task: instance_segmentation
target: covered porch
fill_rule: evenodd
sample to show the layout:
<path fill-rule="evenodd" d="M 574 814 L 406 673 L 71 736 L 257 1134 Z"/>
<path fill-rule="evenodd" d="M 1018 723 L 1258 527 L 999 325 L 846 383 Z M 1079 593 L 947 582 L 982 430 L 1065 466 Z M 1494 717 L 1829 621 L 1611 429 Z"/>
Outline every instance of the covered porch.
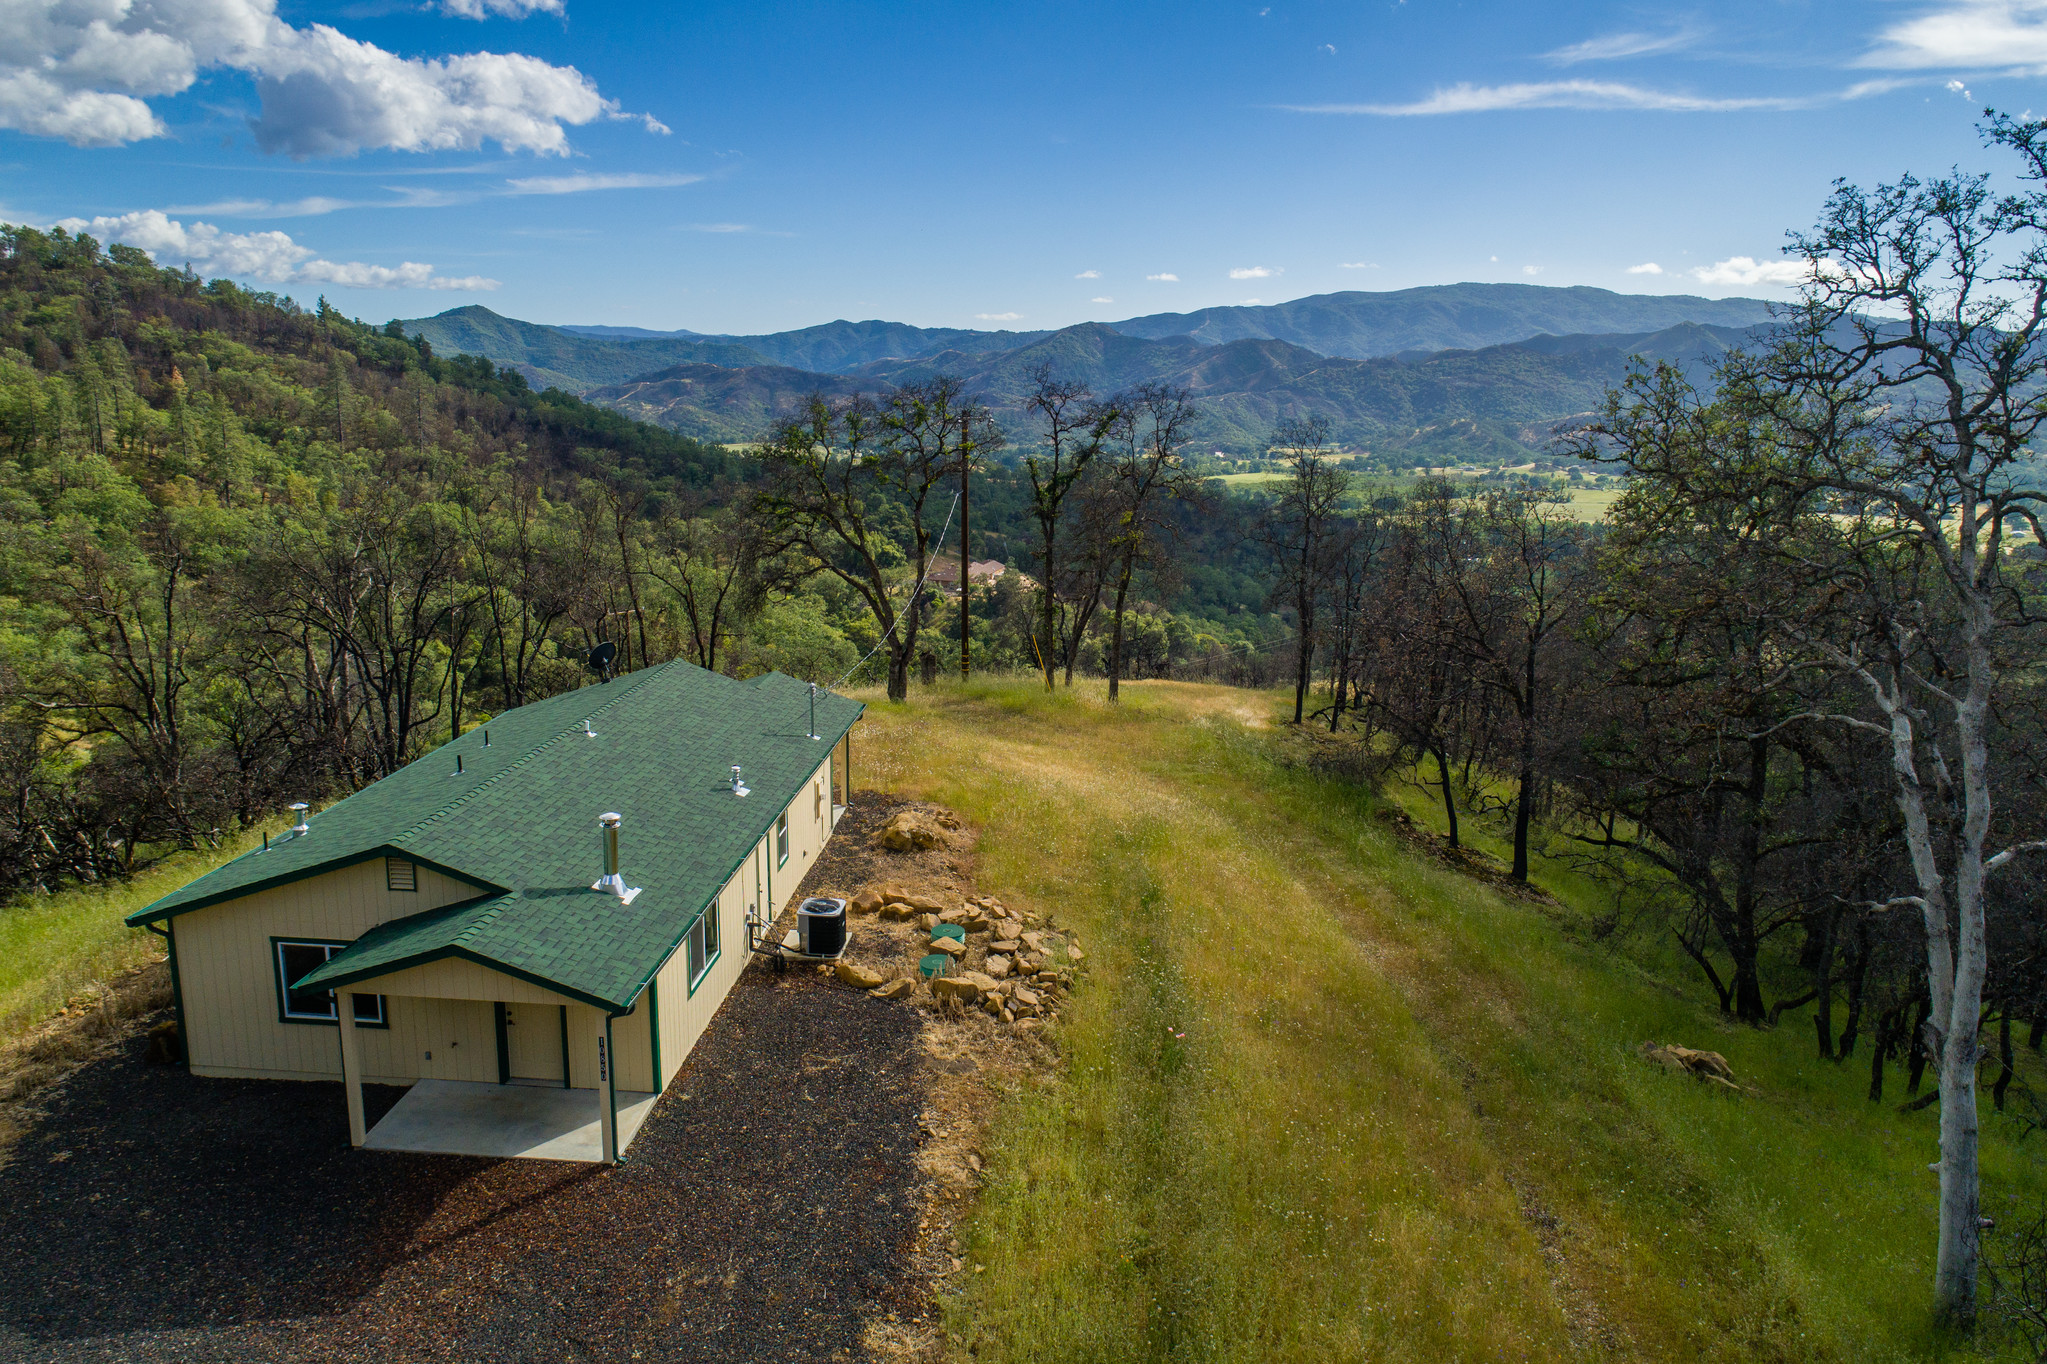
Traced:
<path fill-rule="evenodd" d="M 631 1144 L 659 1095 L 649 1007 L 643 998 L 628 1013 L 615 1013 L 473 961 L 445 957 L 336 984 L 339 1017 L 356 1017 L 356 997 L 375 1004 L 365 1015 L 384 1018 L 386 1030 L 338 1029 L 351 1144 L 369 1149 L 509 1158 L 616 1163 Z M 366 1129 L 362 1085 L 411 1079 L 406 1095 L 371 1129 Z"/>
<path fill-rule="evenodd" d="M 606 1161 L 601 1092 L 533 1082 L 487 1083 L 429 1079 L 418 1081 L 360 1142 L 364 1149 L 595 1163 Z M 657 1099 L 655 1094 L 621 1090 L 615 1092 L 617 1151 L 622 1154 L 635 1138 Z"/>

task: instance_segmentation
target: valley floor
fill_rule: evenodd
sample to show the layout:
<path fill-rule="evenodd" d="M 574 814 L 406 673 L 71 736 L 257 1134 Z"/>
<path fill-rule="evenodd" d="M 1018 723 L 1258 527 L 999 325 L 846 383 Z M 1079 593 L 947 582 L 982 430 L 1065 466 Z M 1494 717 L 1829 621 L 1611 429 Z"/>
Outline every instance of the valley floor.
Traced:
<path fill-rule="evenodd" d="M 1512 897 L 1413 853 L 1380 815 L 1383 802 L 1283 762 L 1270 697 L 1220 688 L 1141 684 L 1115 709 L 1086 687 L 1048 699 L 1027 681 L 920 690 L 907 706 L 872 705 L 854 753 L 857 780 L 952 806 L 980 825 L 978 884 L 1011 904 L 1058 915 L 1089 941 L 1093 974 L 1061 1025 L 1062 1073 L 1009 1099 L 997 1118 L 982 1204 L 962 1237 L 972 1272 L 946 1301 L 955 1351 L 983 1360 L 1908 1360 L 1948 1354 L 1925 1310 L 1932 1267 L 1936 1114 L 1866 1103 L 1867 1064 L 1818 1061 L 1801 1014 L 1773 1032 L 1724 1024 L 1697 982 L 1585 941 L 1561 879 L 1562 905 Z M 2037 1206 L 2041 1171 L 2005 1121 L 1986 1115 L 1986 1207 Z M 1725 1052 L 1747 1090 L 1740 1095 L 1657 1070 L 1638 1054 L 1643 1042 L 1678 1042 Z"/>

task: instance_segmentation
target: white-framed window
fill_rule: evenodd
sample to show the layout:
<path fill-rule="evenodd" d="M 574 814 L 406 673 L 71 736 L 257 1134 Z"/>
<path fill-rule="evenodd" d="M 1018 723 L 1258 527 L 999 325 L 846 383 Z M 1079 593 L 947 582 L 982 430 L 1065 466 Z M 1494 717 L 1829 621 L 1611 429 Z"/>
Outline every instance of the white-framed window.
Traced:
<path fill-rule="evenodd" d="M 325 940 L 273 939 L 272 943 L 280 1022 L 331 1025 L 337 1021 L 336 994 L 331 990 L 299 990 L 292 985 L 351 944 Z M 355 994 L 354 1022 L 357 1027 L 387 1027 L 388 1023 L 384 996 Z"/>
<path fill-rule="evenodd" d="M 690 989 L 692 993 L 720 954 L 718 901 L 714 899 L 686 934 L 686 947 Z"/>
<path fill-rule="evenodd" d="M 778 867 L 787 862 L 790 850 L 790 840 L 788 815 L 786 810 L 778 817 L 775 828 L 775 838 Z"/>
<path fill-rule="evenodd" d="M 394 892 L 417 892 L 416 864 L 407 859 L 388 857 L 385 859 L 387 878 L 387 890 Z"/>

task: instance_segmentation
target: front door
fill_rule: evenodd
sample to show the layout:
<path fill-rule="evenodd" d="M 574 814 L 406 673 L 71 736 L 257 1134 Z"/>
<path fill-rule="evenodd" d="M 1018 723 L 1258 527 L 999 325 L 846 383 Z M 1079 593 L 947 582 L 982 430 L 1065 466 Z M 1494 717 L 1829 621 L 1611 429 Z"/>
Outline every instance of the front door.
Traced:
<path fill-rule="evenodd" d="M 505 1031 L 510 1077 L 515 1080 L 538 1080 L 560 1084 L 564 1082 L 563 1006 L 532 1004 L 505 1004 Z"/>

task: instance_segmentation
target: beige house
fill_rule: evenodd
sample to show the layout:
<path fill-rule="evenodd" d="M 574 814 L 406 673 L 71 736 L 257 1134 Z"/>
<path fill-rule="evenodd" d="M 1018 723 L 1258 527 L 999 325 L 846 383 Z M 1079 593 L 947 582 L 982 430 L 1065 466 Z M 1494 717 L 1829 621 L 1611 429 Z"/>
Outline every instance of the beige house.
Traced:
<path fill-rule="evenodd" d="M 742 683 L 677 661 L 506 713 L 129 917 L 167 935 L 184 1051 L 193 1075 L 344 1081 L 351 1142 L 367 1147 L 617 1161 L 831 834 L 842 805 L 850 729 L 863 707 L 775 673 Z M 363 1083 L 411 1087 L 375 1128 L 364 1130 Z"/>

